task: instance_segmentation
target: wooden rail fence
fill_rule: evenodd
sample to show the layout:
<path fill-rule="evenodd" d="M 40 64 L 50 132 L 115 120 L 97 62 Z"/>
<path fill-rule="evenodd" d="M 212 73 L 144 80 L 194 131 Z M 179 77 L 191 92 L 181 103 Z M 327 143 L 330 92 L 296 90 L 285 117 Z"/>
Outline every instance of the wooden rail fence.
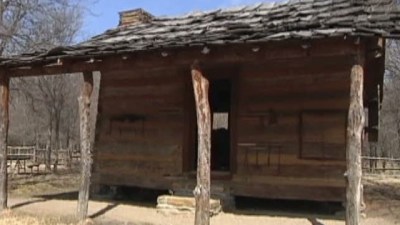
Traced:
<path fill-rule="evenodd" d="M 400 159 L 395 158 L 383 157 L 375 157 L 363 156 L 362 159 L 363 162 L 362 165 L 363 170 L 367 172 L 372 172 L 376 171 L 377 172 L 396 171 L 400 171 Z"/>
<path fill-rule="evenodd" d="M 38 171 L 41 164 L 45 165 L 46 160 L 47 150 L 42 148 L 38 148 L 35 146 L 7 146 L 7 153 L 8 167 L 15 170 L 19 173 L 20 169 L 24 170 L 25 173 L 27 167 L 32 170 L 36 166 Z M 53 165 L 57 164 L 58 165 L 65 165 L 70 166 L 74 160 L 80 160 L 80 152 L 72 149 L 61 149 L 57 150 L 51 150 L 50 164 Z"/>

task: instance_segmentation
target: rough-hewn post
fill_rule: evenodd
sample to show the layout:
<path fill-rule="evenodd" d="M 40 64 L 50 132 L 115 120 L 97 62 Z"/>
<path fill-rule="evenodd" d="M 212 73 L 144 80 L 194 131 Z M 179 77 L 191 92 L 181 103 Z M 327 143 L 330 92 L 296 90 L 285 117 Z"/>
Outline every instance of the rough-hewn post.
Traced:
<path fill-rule="evenodd" d="M 7 140 L 8 136 L 9 114 L 9 79 L 5 74 L 0 74 L 0 210 L 3 210 L 7 208 Z"/>
<path fill-rule="evenodd" d="M 79 102 L 80 124 L 80 134 L 81 142 L 80 140 L 81 152 L 81 176 L 79 194 L 78 209 L 77 213 L 78 219 L 83 220 L 87 218 L 88 213 L 88 209 L 89 193 L 91 172 L 92 160 L 92 149 L 90 129 L 90 112 L 91 96 L 93 89 L 93 75 L 90 71 L 89 73 L 83 73 L 84 82 L 81 95 L 78 100 Z"/>
<path fill-rule="evenodd" d="M 364 122 L 363 91 L 363 84 L 364 80 L 363 65 L 361 61 L 361 54 L 359 53 L 355 64 L 352 68 L 351 73 L 350 102 L 348 115 L 347 136 L 346 152 L 347 156 L 347 170 L 346 175 L 347 179 L 346 208 L 346 225 L 359 225 L 360 213 L 361 189 L 361 178 L 362 174 L 361 161 L 362 137 Z"/>
<path fill-rule="evenodd" d="M 209 82 L 203 75 L 198 62 L 195 62 L 192 66 L 192 79 L 196 104 L 196 108 L 198 129 L 198 156 L 197 179 L 197 185 L 194 191 L 196 202 L 195 225 L 209 225 L 210 209 L 210 161 L 211 139 L 211 119 L 209 102 L 208 98 Z"/>

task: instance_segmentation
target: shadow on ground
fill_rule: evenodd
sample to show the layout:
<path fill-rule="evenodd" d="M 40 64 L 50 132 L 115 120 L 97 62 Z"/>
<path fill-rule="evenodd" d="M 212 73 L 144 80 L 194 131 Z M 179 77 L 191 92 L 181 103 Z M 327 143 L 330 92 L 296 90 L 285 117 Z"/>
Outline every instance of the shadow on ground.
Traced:
<path fill-rule="evenodd" d="M 39 198 L 47 200 L 77 200 L 78 198 L 78 192 L 76 191 L 71 191 L 73 192 L 68 192 L 52 194 L 38 195 L 32 197 Z"/>
<path fill-rule="evenodd" d="M 269 200 L 256 198 L 236 197 L 236 209 L 235 209 L 228 212 L 239 215 L 247 215 L 270 216 L 275 217 L 279 216 L 293 218 L 304 218 L 309 220 L 311 224 L 320 224 L 316 218 L 322 219 L 339 220 L 344 220 L 344 209 L 340 203 L 334 202 L 293 201 L 291 200 Z M 106 202 L 110 203 L 106 207 L 90 216 L 92 218 L 96 218 L 106 213 L 121 204 L 140 206 L 140 207 L 155 208 L 157 203 L 157 197 L 164 194 L 168 194 L 168 191 L 159 191 L 136 188 L 119 188 L 118 190 L 94 197 L 92 200 Z M 41 199 L 19 204 L 13 207 L 18 207 L 43 201 L 52 200 L 78 200 L 78 192 L 69 192 L 54 194 L 34 196 L 36 198 Z"/>
<path fill-rule="evenodd" d="M 91 215 L 89 215 L 89 218 L 93 219 L 103 215 L 109 211 L 113 209 L 119 205 L 118 203 L 113 203 L 106 206 L 106 207 Z"/>
<path fill-rule="evenodd" d="M 145 189 L 137 188 L 129 188 L 121 187 L 116 190 L 107 192 L 100 195 L 91 196 L 91 200 L 98 201 L 102 201 L 106 202 L 113 203 L 132 205 L 151 208 L 155 208 L 156 206 L 158 196 L 163 195 L 169 193 L 166 191 L 162 191 Z M 53 194 L 35 195 L 34 198 L 38 198 L 48 200 L 77 200 L 79 195 L 77 191 L 67 192 Z"/>
<path fill-rule="evenodd" d="M 309 220 L 313 224 L 318 224 L 315 218 L 335 220 L 344 220 L 344 209 L 341 203 L 335 202 L 319 202 L 311 201 L 277 200 L 273 200 L 254 198 L 240 197 L 236 197 L 236 209 L 231 212 L 235 214 L 248 215 L 263 215 L 275 217 L 276 216 L 280 216 L 294 218 L 305 218 Z"/>
<path fill-rule="evenodd" d="M 44 202 L 48 200 L 44 199 L 31 199 L 33 200 L 29 200 L 24 202 L 18 203 L 14 205 L 11 206 L 10 209 L 15 209 L 25 206 L 32 204 L 38 203 L 40 202 Z"/>

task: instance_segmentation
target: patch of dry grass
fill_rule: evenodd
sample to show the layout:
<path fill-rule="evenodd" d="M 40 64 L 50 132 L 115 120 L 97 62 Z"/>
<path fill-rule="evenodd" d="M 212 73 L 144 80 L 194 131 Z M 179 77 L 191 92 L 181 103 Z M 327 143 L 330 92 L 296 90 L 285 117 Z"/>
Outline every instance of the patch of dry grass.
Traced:
<path fill-rule="evenodd" d="M 80 223 L 74 222 L 74 219 L 63 218 L 59 217 L 42 217 L 34 216 L 26 214 L 18 213 L 14 211 L 10 210 L 8 210 L 0 214 L 0 225 L 94 225 L 93 221 L 89 219 L 86 221 Z"/>
<path fill-rule="evenodd" d="M 79 174 L 61 174 L 57 175 L 51 174 L 47 174 L 49 175 L 31 176 L 20 177 L 16 179 L 11 179 L 10 185 L 11 195 L 14 196 L 25 197 L 29 197 L 37 195 L 49 194 L 53 194 L 62 192 L 75 191 L 78 189 L 79 183 Z"/>

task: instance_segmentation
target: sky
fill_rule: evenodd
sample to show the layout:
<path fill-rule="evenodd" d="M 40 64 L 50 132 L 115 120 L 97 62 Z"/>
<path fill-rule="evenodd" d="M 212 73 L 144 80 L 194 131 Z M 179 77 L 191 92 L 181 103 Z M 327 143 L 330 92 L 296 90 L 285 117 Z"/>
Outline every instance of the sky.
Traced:
<path fill-rule="evenodd" d="M 156 16 L 169 16 L 184 15 L 187 13 L 195 11 L 201 11 L 250 4 L 255 4 L 261 2 L 276 2 L 279 0 L 93 0 L 94 3 L 89 6 L 89 12 L 86 16 L 83 29 L 84 31 L 84 39 L 103 32 L 108 29 L 116 27 L 119 20 L 119 16 L 118 12 L 128 10 L 139 8 L 142 8 L 147 11 Z"/>

